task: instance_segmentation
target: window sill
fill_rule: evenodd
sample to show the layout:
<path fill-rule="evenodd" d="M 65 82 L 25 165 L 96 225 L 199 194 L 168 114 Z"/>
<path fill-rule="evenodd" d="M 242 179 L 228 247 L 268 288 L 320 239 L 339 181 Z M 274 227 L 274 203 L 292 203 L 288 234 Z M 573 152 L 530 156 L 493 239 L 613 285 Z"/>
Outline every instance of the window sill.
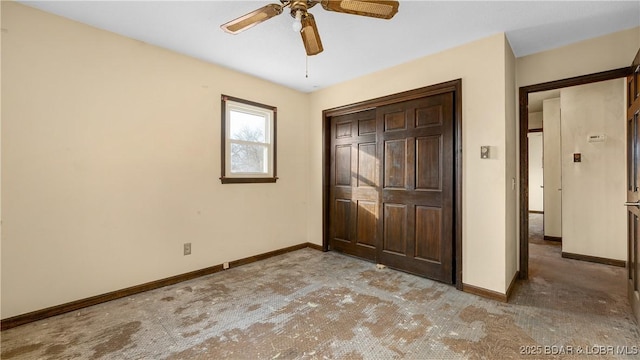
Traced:
<path fill-rule="evenodd" d="M 257 178 L 243 177 L 220 177 L 222 184 L 234 184 L 257 183 L 275 183 L 278 179 L 278 177 L 261 177 Z"/>

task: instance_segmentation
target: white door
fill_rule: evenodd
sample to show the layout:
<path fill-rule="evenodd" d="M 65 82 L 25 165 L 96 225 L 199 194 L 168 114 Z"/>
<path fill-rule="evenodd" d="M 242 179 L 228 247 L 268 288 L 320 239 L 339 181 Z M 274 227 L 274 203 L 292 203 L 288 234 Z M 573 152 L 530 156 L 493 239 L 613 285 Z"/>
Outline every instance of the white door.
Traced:
<path fill-rule="evenodd" d="M 560 98 L 547 99 L 543 101 L 543 124 L 544 130 L 543 134 L 544 152 L 544 233 L 545 239 L 556 240 L 560 240 L 562 236 L 562 195 L 561 191 L 562 185 L 561 173 L 562 169 L 561 156 L 561 127 Z"/>
<path fill-rule="evenodd" d="M 529 211 L 538 212 L 544 212 L 544 205 L 543 201 L 544 197 L 543 186 L 543 132 L 531 132 L 528 134 L 529 154 Z"/>

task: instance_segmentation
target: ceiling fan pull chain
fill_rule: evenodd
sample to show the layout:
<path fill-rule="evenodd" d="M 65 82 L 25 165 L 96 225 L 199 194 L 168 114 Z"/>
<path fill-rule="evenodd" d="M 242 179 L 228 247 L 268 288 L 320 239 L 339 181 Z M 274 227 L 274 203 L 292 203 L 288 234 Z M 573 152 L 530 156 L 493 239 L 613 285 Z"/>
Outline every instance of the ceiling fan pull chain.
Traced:
<path fill-rule="evenodd" d="M 308 60 L 309 56 L 307 54 L 306 57 L 306 62 L 305 77 L 308 78 Z"/>

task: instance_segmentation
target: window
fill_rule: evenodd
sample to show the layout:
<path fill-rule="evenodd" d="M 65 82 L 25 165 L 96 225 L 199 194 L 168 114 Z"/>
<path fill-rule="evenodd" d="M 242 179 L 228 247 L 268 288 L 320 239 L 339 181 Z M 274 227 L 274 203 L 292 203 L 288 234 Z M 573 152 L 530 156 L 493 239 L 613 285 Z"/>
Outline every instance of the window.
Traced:
<path fill-rule="evenodd" d="M 228 96 L 222 94 L 222 174 L 221 178 L 222 183 L 265 183 L 276 182 L 276 107 L 261 104 Z"/>

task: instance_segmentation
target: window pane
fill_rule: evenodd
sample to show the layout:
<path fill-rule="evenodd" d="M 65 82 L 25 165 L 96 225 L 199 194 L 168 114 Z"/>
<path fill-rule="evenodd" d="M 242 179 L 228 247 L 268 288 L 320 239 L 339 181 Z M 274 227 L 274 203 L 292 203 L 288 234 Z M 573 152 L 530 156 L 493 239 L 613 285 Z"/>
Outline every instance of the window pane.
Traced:
<path fill-rule="evenodd" d="M 266 135 L 267 132 L 265 128 L 266 122 L 264 117 L 233 110 L 229 112 L 231 118 L 229 122 L 230 130 L 230 138 L 236 140 L 240 140 L 265 143 Z"/>
<path fill-rule="evenodd" d="M 267 165 L 268 163 L 268 150 L 266 146 L 262 145 L 231 143 L 231 173 L 268 173 Z"/>

